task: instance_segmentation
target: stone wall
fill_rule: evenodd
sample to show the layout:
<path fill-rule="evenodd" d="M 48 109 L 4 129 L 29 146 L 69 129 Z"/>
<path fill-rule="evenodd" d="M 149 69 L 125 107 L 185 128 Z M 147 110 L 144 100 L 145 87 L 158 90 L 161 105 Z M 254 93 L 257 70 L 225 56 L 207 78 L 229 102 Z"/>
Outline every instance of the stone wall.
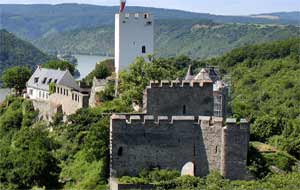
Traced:
<path fill-rule="evenodd" d="M 201 115 L 205 116 L 209 116 L 213 115 L 213 85 L 211 81 L 162 81 L 161 83 L 152 81 L 149 86 L 145 89 L 144 94 L 144 98 L 143 107 L 144 113 L 151 115 L 165 115 L 169 116 L 186 115 L 190 115 L 197 116 Z"/>
<path fill-rule="evenodd" d="M 197 176 L 205 176 L 212 170 L 217 170 L 229 178 L 241 178 L 243 174 L 246 170 L 247 150 L 249 139 L 249 129 L 248 124 L 237 126 L 237 123 L 230 123 L 228 127 L 224 127 L 222 118 L 199 117 L 189 116 L 175 116 L 171 117 L 144 115 L 113 115 L 111 118 L 110 135 L 111 177 L 118 177 L 126 175 L 135 176 L 143 169 L 159 168 L 164 169 L 172 169 L 180 171 L 183 173 L 192 173 Z M 187 168 L 194 171 L 186 171 Z M 237 142 L 232 139 L 239 139 Z"/>
<path fill-rule="evenodd" d="M 235 119 L 226 119 L 227 126 L 223 128 L 222 143 L 222 147 L 223 151 L 222 152 L 221 169 L 221 173 L 225 178 L 233 180 L 240 179 L 245 179 L 250 178 L 246 169 L 247 163 L 247 157 L 249 144 L 250 132 L 249 124 L 246 120 L 242 119 L 238 125 Z"/>
<path fill-rule="evenodd" d="M 52 118 L 55 114 L 59 108 L 59 106 L 52 104 L 48 101 L 44 100 L 32 100 L 33 105 L 35 110 L 38 110 L 39 112 L 39 119 L 41 120 L 52 121 Z"/>
<path fill-rule="evenodd" d="M 57 106 L 62 106 L 62 110 L 65 115 L 70 115 L 76 113 L 77 110 L 83 108 L 85 108 L 89 106 L 89 94 L 84 94 L 80 92 L 76 91 L 71 88 L 63 86 L 57 85 L 56 88 L 56 92 L 50 95 L 49 101 L 51 105 L 52 104 Z"/>

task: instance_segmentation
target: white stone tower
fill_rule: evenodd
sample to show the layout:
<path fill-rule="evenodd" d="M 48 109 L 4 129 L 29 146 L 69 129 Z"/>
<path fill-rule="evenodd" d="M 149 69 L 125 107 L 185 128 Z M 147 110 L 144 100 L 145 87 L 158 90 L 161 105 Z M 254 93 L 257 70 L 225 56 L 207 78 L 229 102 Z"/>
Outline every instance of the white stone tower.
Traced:
<path fill-rule="evenodd" d="M 120 12 L 115 15 L 115 63 L 116 73 L 118 74 L 120 70 L 127 68 L 131 63 L 133 63 L 136 57 L 150 55 L 148 54 L 153 54 L 154 50 L 154 22 L 153 16 L 149 13 L 125 13 L 121 7 Z"/>

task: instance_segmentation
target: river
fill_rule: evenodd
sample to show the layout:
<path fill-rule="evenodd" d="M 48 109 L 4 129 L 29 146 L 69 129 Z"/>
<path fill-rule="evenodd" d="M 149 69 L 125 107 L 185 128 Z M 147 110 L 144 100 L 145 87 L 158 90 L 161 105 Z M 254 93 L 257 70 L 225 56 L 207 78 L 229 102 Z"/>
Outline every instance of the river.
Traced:
<path fill-rule="evenodd" d="M 10 89 L 4 88 L 0 88 L 0 103 L 5 100 L 6 96 L 10 94 L 11 93 Z"/>
<path fill-rule="evenodd" d="M 79 80 L 83 78 L 89 74 L 92 70 L 94 70 L 96 63 L 103 60 L 111 58 L 111 57 L 102 56 L 90 55 L 82 55 L 76 54 L 73 56 L 75 56 L 78 62 L 77 65 L 77 69 L 79 70 L 80 74 Z"/>

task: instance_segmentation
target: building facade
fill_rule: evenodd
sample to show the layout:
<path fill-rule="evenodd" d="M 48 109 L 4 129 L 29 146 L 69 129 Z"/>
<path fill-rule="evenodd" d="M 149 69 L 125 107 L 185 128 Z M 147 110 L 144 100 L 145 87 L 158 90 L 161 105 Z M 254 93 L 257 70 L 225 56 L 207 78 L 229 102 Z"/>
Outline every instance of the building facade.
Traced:
<path fill-rule="evenodd" d="M 124 175 L 134 176 L 138 175 L 141 170 L 155 168 L 168 169 L 172 169 L 180 171 L 182 175 L 206 176 L 211 170 L 218 170 L 226 179 L 244 179 L 248 177 L 246 166 L 247 162 L 247 156 L 250 132 L 250 128 L 248 122 L 242 118 L 238 123 L 235 119 L 226 119 L 213 116 L 213 87 L 212 80 L 164 81 L 159 82 L 152 81 L 146 90 L 144 103 L 146 101 L 145 109 L 143 114 L 116 114 L 111 117 L 110 132 L 110 175 L 111 179 L 117 178 Z"/>
<path fill-rule="evenodd" d="M 64 115 L 70 115 L 75 113 L 78 109 L 90 107 L 89 106 L 90 89 L 86 89 L 78 87 L 79 88 L 71 88 L 67 86 L 61 85 L 56 85 L 54 93 L 50 95 L 50 104 L 56 107 L 60 107 L 61 105 L 61 111 L 62 111 Z"/>
<path fill-rule="evenodd" d="M 75 80 L 69 71 L 67 70 L 64 71 L 60 70 L 49 69 L 38 67 L 31 77 L 27 83 L 27 92 L 25 96 L 33 101 L 33 104 L 36 110 L 39 110 L 40 119 L 50 120 L 57 112 L 61 112 L 65 115 L 69 115 L 74 113 L 81 108 L 88 107 L 89 103 L 90 89 L 81 88 L 79 84 Z M 54 89 L 50 89 L 50 85 L 54 85 Z"/>
<path fill-rule="evenodd" d="M 116 73 L 119 73 L 119 71 L 128 67 L 132 63 L 133 63 L 136 58 L 140 56 L 144 57 L 149 54 L 153 54 L 154 50 L 154 22 L 153 15 L 149 13 L 132 13 L 120 12 L 115 15 L 115 65 Z"/>

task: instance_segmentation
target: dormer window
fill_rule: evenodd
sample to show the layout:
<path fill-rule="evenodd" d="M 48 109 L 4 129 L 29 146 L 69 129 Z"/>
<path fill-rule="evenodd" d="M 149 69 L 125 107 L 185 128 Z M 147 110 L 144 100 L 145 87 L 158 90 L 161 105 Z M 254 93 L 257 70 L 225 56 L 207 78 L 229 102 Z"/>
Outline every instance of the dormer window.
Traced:
<path fill-rule="evenodd" d="M 152 25 L 152 23 L 153 22 L 149 21 L 145 24 L 148 25 Z"/>
<path fill-rule="evenodd" d="M 149 17 L 148 14 L 144 14 L 144 19 L 147 19 Z"/>
<path fill-rule="evenodd" d="M 50 84 L 52 82 L 52 78 L 50 78 L 47 83 L 48 84 Z"/>
<path fill-rule="evenodd" d="M 39 79 L 40 78 L 36 77 L 34 79 L 34 83 L 38 83 Z"/>
<path fill-rule="evenodd" d="M 42 82 L 44 85 L 46 83 L 47 79 L 47 77 L 45 77 Z"/>
<path fill-rule="evenodd" d="M 54 81 L 55 85 L 57 83 L 57 79 L 55 79 Z"/>

